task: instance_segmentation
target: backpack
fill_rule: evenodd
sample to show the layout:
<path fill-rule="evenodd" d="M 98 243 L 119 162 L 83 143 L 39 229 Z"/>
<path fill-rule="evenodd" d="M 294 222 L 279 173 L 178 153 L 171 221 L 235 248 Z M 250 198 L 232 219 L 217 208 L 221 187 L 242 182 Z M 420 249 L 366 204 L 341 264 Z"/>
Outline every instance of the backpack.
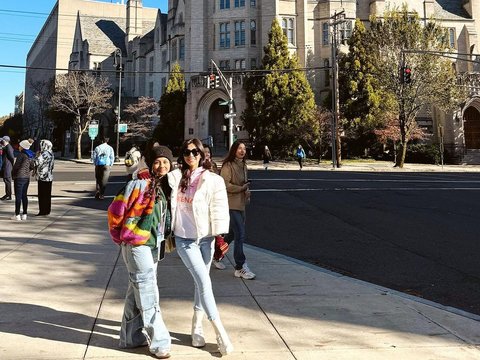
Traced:
<path fill-rule="evenodd" d="M 98 155 L 97 160 L 97 164 L 95 165 L 101 166 L 105 166 L 107 162 L 107 157 L 105 153 L 102 153 Z"/>

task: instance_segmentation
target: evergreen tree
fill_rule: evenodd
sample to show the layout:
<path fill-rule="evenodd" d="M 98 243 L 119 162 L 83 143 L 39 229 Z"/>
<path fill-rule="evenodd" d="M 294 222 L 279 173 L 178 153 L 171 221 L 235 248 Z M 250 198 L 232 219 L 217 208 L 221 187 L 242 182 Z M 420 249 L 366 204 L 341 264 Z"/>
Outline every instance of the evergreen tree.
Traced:
<path fill-rule="evenodd" d="M 274 18 L 269 36 L 269 42 L 264 48 L 264 56 L 262 62 L 262 68 L 266 71 L 260 75 L 254 75 L 247 80 L 245 85 L 247 93 L 246 97 L 247 107 L 242 116 L 243 121 L 254 143 L 258 145 L 267 144 L 273 150 L 282 155 L 290 154 L 297 143 L 305 145 L 318 142 L 318 123 L 315 116 L 316 108 L 313 93 L 304 72 L 300 71 L 296 56 L 290 55 L 287 44 L 287 39 L 282 30 L 278 21 Z"/>
<path fill-rule="evenodd" d="M 163 145 L 169 146 L 172 150 L 180 146 L 184 137 L 185 109 L 186 100 L 185 87 L 185 82 L 181 67 L 178 63 L 175 63 L 172 68 L 170 76 L 165 93 L 160 97 L 159 112 L 160 120 L 153 133 L 153 139 Z"/>

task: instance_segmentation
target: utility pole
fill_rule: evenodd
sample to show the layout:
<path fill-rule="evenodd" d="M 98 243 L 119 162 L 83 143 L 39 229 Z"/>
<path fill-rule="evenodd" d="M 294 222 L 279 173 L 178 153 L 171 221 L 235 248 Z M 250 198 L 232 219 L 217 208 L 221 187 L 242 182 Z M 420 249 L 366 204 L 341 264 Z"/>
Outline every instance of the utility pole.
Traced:
<path fill-rule="evenodd" d="M 233 143 L 233 119 L 238 115 L 234 113 L 233 104 L 234 102 L 233 97 L 233 79 L 231 73 L 228 79 L 224 76 L 222 72 L 214 61 L 213 59 L 211 60 L 212 66 L 218 74 L 227 93 L 229 98 L 228 103 L 229 110 L 228 114 L 224 114 L 224 116 L 228 121 L 228 147 L 230 148 Z"/>
<path fill-rule="evenodd" d="M 121 102 L 122 80 L 122 53 L 121 49 L 117 48 L 116 47 L 114 54 L 114 66 L 117 66 L 117 55 L 119 58 L 118 66 L 119 72 L 119 78 L 118 101 L 117 119 L 116 140 L 116 148 L 115 157 L 114 161 L 116 162 L 120 161 L 119 156 L 119 137 L 120 132 Z"/>
<path fill-rule="evenodd" d="M 333 79 L 332 100 L 332 108 L 333 112 L 332 123 L 332 162 L 333 168 L 340 167 L 340 160 L 339 133 L 338 129 L 339 111 L 338 66 L 337 52 L 338 50 L 338 25 L 345 22 L 345 11 L 343 10 L 337 14 L 336 10 L 334 14 L 331 18 L 330 26 L 333 28 L 332 33 L 332 75 Z"/>

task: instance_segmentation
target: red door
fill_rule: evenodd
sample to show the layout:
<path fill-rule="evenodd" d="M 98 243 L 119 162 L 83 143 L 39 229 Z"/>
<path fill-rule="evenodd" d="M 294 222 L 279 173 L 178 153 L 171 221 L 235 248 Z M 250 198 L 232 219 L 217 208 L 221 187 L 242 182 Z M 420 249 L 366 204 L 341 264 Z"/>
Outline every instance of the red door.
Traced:
<path fill-rule="evenodd" d="M 465 110 L 464 115 L 464 132 L 466 149 L 480 149 L 480 113 L 474 107 L 470 107 Z"/>

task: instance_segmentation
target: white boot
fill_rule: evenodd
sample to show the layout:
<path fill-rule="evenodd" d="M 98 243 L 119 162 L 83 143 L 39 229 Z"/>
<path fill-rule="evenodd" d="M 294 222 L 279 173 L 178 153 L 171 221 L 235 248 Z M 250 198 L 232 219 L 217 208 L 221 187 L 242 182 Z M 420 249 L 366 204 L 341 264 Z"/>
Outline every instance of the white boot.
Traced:
<path fill-rule="evenodd" d="M 214 328 L 216 335 L 218 348 L 221 354 L 223 355 L 227 355 L 233 352 L 233 346 L 220 320 L 221 319 L 217 319 L 212 321 L 211 322 Z"/>
<path fill-rule="evenodd" d="M 195 347 L 199 348 L 205 346 L 205 342 L 203 330 L 202 321 L 204 316 L 204 312 L 200 310 L 195 310 L 194 313 L 192 320 L 192 331 L 191 329 L 192 346 Z"/>

